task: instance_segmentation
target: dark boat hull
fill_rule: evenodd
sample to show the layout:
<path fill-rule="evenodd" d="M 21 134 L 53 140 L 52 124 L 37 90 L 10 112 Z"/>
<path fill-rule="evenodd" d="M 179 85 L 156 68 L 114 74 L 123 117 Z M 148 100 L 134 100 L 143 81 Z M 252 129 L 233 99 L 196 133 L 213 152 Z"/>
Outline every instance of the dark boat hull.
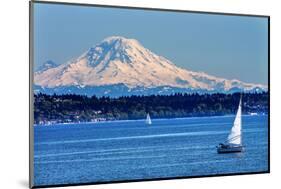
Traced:
<path fill-rule="evenodd" d="M 243 146 L 230 146 L 228 147 L 218 147 L 217 150 L 218 153 L 238 153 L 243 152 Z"/>

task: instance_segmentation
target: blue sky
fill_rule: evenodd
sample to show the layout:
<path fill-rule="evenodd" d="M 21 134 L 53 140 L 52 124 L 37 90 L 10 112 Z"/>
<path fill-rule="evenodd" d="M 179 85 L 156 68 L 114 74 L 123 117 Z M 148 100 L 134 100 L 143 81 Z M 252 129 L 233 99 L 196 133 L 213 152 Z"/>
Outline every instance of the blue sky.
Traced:
<path fill-rule="evenodd" d="M 178 66 L 195 71 L 202 71 L 209 74 L 229 79 L 238 79 L 245 82 L 249 82 L 267 84 L 268 68 L 268 59 L 267 18 L 258 17 L 233 16 L 187 13 L 120 9 L 114 8 L 102 8 L 78 6 L 73 6 L 53 4 L 43 4 L 35 3 L 34 14 L 34 53 L 35 67 L 37 67 L 47 60 L 52 60 L 60 64 L 78 56 L 108 36 L 117 35 L 129 38 L 135 38 L 147 48 L 159 55 L 166 57 Z"/>

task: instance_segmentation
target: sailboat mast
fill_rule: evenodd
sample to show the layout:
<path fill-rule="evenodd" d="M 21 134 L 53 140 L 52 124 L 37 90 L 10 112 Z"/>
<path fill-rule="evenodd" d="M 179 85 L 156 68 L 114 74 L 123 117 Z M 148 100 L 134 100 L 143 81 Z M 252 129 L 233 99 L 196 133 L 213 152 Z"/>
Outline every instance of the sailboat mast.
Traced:
<path fill-rule="evenodd" d="M 227 142 L 230 143 L 238 145 L 241 144 L 242 138 L 241 133 L 242 133 L 241 131 L 242 123 L 241 119 L 242 115 L 242 99 L 240 98 L 237 112 L 235 118 L 234 122 L 229 135 L 228 136 Z"/>
<path fill-rule="evenodd" d="M 237 117 L 239 121 L 238 120 L 239 129 L 239 133 L 238 137 L 240 138 L 240 145 L 242 142 L 242 92 L 240 95 L 239 105 L 237 115 Z"/>

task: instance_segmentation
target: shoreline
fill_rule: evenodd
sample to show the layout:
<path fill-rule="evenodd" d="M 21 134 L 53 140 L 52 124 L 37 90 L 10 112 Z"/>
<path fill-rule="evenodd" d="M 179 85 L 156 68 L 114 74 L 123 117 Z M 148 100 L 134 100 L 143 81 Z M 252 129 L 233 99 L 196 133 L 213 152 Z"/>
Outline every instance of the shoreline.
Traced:
<path fill-rule="evenodd" d="M 85 124 L 100 124 L 116 122 L 143 122 L 147 119 L 136 119 L 134 120 L 110 120 L 106 121 L 90 122 L 71 122 L 59 123 L 41 124 L 33 124 L 33 127 L 41 127 L 58 126 L 68 125 Z M 208 116 L 201 116 L 187 117 L 169 118 L 156 118 L 151 120 L 169 120 L 174 119 L 178 120 L 185 119 L 200 119 L 211 118 L 228 117 L 235 117 L 235 114 L 230 114 L 226 115 Z M 256 115 L 244 114 L 241 116 L 246 117 L 263 116 L 268 116 L 268 114 L 258 114 Z"/>

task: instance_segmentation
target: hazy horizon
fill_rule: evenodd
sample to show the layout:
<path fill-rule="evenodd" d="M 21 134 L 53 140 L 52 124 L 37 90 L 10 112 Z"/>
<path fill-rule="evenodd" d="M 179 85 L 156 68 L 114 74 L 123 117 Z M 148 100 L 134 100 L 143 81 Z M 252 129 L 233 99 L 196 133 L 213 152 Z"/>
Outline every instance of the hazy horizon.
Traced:
<path fill-rule="evenodd" d="M 268 43 L 267 18 L 257 17 L 233 16 L 187 13 L 137 10 L 93 7 L 71 6 L 52 4 L 41 4 L 35 3 L 34 18 L 34 43 L 35 49 L 34 53 L 35 67 L 36 68 L 46 61 L 51 60 L 59 64 L 63 64 L 70 60 L 79 56 L 91 47 L 102 41 L 105 38 L 111 36 L 121 36 L 138 40 L 144 47 L 161 56 L 164 56 L 178 66 L 184 68 L 194 71 L 201 71 L 218 77 L 222 77 L 228 79 L 237 79 L 244 82 L 268 84 Z"/>

